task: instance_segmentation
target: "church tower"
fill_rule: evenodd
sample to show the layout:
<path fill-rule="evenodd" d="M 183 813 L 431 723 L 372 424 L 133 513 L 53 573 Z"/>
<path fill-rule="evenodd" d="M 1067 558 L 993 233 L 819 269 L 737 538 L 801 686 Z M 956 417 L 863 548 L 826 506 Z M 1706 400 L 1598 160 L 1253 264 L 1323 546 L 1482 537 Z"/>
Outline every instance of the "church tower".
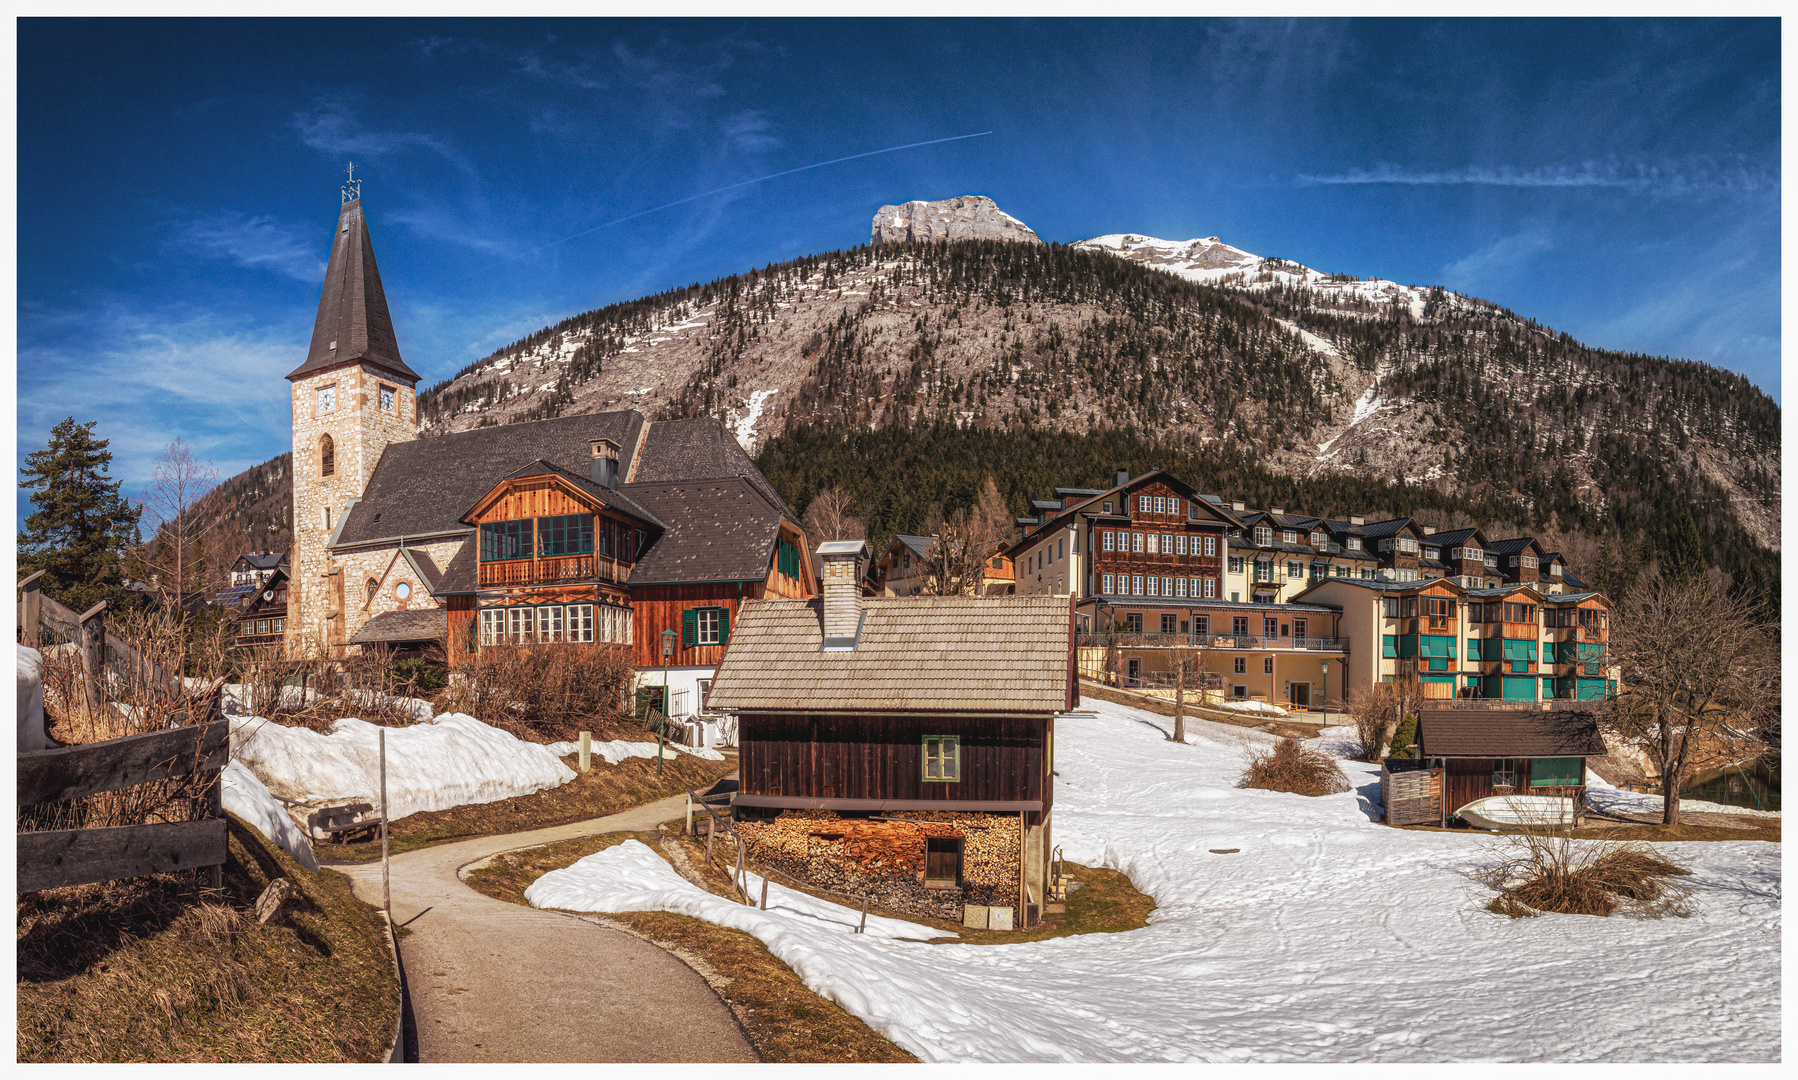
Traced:
<path fill-rule="evenodd" d="M 353 179 L 342 188 L 342 203 L 309 351 L 304 362 L 286 376 L 292 387 L 293 546 L 286 646 L 291 657 L 321 651 L 344 642 L 343 581 L 326 548 L 352 502 L 360 498 L 381 453 L 389 443 L 414 439 L 417 433 L 416 374 L 401 358 L 360 199 L 360 182 Z"/>

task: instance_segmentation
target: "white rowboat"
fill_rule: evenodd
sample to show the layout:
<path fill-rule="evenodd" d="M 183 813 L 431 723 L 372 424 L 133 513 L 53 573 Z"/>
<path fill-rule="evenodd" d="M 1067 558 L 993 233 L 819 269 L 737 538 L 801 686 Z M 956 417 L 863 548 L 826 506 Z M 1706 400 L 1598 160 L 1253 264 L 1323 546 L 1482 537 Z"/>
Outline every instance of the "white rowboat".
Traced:
<path fill-rule="evenodd" d="M 1571 824 L 1574 816 L 1574 800 L 1566 797 L 1514 795 L 1498 795 L 1478 799 L 1462 807 L 1455 815 L 1470 825 L 1494 831 L 1524 827 L 1563 827 Z"/>

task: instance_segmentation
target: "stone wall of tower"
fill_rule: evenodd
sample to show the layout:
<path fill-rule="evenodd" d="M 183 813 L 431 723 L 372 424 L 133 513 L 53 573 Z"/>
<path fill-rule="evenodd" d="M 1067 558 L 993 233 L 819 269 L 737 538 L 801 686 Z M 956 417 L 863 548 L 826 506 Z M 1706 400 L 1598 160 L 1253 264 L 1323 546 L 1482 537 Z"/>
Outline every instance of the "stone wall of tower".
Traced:
<path fill-rule="evenodd" d="M 342 642 L 353 632 L 342 615 L 332 620 L 336 602 L 329 576 L 339 568 L 326 552 L 326 544 L 353 499 L 360 497 L 386 445 L 416 438 L 418 421 L 414 386 L 367 365 L 357 364 L 318 372 L 292 382 L 293 478 L 293 543 L 287 643 L 289 656 L 307 655 Z M 326 435 L 332 440 L 333 473 L 323 476 L 323 446 Z M 320 391 L 333 388 L 334 405 L 328 410 L 320 409 Z M 356 586 L 344 583 L 345 607 L 352 606 Z M 381 389 L 392 390 L 392 410 L 382 409 Z"/>

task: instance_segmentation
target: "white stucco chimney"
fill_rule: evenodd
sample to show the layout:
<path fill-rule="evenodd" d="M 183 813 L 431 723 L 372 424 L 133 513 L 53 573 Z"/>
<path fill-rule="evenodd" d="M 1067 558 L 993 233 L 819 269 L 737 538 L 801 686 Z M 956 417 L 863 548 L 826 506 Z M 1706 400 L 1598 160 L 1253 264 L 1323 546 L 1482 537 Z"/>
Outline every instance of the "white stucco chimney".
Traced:
<path fill-rule="evenodd" d="M 860 583 L 860 571 L 869 549 L 865 540 L 837 540 L 822 542 L 817 550 L 821 565 L 820 583 L 822 595 L 822 646 L 825 651 L 854 650 L 858 637 L 863 613 Z"/>

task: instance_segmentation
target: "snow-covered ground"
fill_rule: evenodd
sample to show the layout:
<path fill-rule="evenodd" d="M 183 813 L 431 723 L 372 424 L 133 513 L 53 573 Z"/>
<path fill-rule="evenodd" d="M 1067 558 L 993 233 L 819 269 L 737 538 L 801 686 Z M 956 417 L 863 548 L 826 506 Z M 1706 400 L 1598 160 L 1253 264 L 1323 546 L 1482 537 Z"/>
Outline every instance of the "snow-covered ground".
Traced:
<path fill-rule="evenodd" d="M 656 757 L 658 744 L 653 741 L 632 742 L 621 740 L 590 743 L 590 754 L 603 759 L 608 764 L 616 764 L 633 757 L 647 758 L 652 760 Z M 664 760 L 670 760 L 682 753 L 708 760 L 723 760 L 724 755 L 714 749 L 707 747 L 696 748 L 670 741 L 665 744 Z M 547 745 L 553 754 L 563 757 L 578 753 L 579 741 L 562 741 Z"/>
<path fill-rule="evenodd" d="M 443 714 L 428 722 L 387 730 L 387 782 L 390 820 L 465 804 L 497 801 L 556 787 L 576 776 L 548 746 L 526 742 L 464 714 Z M 330 735 L 255 718 L 231 717 L 232 757 L 247 766 L 277 798 L 291 804 L 320 805 L 353 800 L 379 805 L 379 727 L 354 718 L 337 720 Z"/>
<path fill-rule="evenodd" d="M 1661 815 L 1664 809 L 1664 799 L 1661 795 L 1633 792 L 1619 789 L 1587 769 L 1588 805 L 1597 810 L 1612 813 Z M 1779 811 L 1763 811 L 1704 801 L 1682 798 L 1679 804 L 1682 812 L 1704 812 L 1761 817 L 1777 818 L 1782 816 Z"/>
<path fill-rule="evenodd" d="M 270 790 L 242 761 L 230 760 L 222 773 L 221 801 L 224 809 L 249 824 L 295 857 L 303 865 L 316 873 L 319 869 L 309 838 Z"/>
<path fill-rule="evenodd" d="M 1493 860 L 1506 841 L 1476 834 L 1395 831 L 1376 824 L 1377 768 L 1344 761 L 1356 791 L 1317 799 L 1233 787 L 1247 751 L 1270 737 L 1225 725 L 1190 720 L 1191 745 L 1170 744 L 1167 718 L 1089 698 L 1094 719 L 1064 720 L 1058 728 L 1055 840 L 1075 862 L 1121 869 L 1158 903 L 1147 928 L 1003 946 L 942 945 L 849 934 L 825 925 L 803 932 L 771 915 L 745 918 L 741 905 L 681 902 L 694 917 L 730 923 L 758 936 L 810 986 L 926 1061 L 1365 1060 L 1777 1060 L 1780 1053 L 1780 858 L 1778 845 L 1748 841 L 1666 845 L 1694 869 L 1696 915 L 1656 921 L 1552 915 L 1515 921 L 1480 910 L 1489 894 L 1468 875 Z M 610 870 L 562 879 L 557 902 L 617 905 L 626 889 L 648 907 L 671 903 Z"/>

